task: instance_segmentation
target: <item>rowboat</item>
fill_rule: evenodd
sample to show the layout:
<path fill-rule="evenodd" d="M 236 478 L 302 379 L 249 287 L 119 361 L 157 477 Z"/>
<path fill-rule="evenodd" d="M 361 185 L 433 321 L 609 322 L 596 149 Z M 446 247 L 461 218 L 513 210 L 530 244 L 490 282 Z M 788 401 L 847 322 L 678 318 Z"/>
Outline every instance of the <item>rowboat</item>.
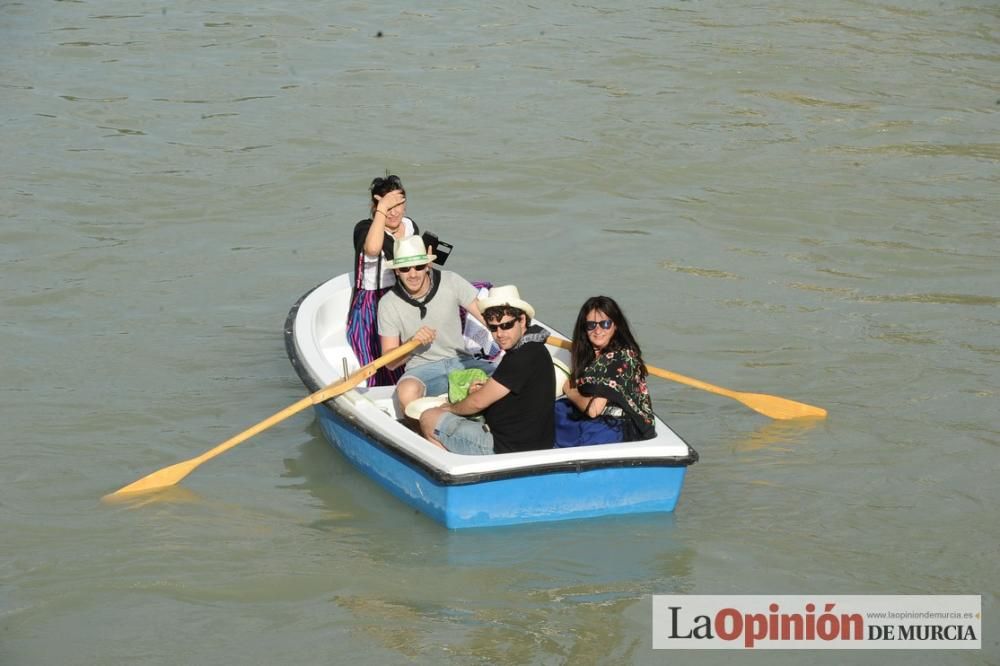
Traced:
<path fill-rule="evenodd" d="M 358 386 L 314 407 L 315 416 L 326 439 L 358 469 L 396 497 L 451 529 L 495 526 L 624 514 L 674 511 L 688 466 L 697 461 L 698 454 L 657 416 L 655 438 L 645 441 L 478 456 L 450 453 L 431 444 L 410 427 L 393 396 L 393 388 Z M 285 345 L 291 363 L 308 391 L 313 392 L 347 377 L 361 368 L 347 340 L 346 322 L 354 275 L 345 273 L 324 282 L 300 298 L 290 310 L 285 327 Z M 548 344 L 555 373 L 565 373 L 569 352 Z M 554 329 L 535 319 L 555 337 L 566 339 Z"/>

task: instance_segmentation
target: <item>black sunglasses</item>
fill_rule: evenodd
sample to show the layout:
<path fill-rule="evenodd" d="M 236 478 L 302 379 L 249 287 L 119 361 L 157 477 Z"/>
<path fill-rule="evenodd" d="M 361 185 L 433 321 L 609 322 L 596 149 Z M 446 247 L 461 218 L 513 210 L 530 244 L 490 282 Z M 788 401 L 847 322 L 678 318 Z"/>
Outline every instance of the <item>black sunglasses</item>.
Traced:
<path fill-rule="evenodd" d="M 587 332 L 595 330 L 599 325 L 602 329 L 607 330 L 611 328 L 614 322 L 610 319 L 605 319 L 598 321 L 586 321 L 586 328 Z"/>
<path fill-rule="evenodd" d="M 515 318 L 506 322 L 499 323 L 495 324 L 491 324 L 487 323 L 487 327 L 490 332 L 495 332 L 500 329 L 504 330 L 508 330 L 512 329 L 515 324 L 519 320 Z"/>
<path fill-rule="evenodd" d="M 409 270 L 414 270 L 418 272 L 421 272 L 427 269 L 429 265 L 425 264 L 426 265 L 421 265 L 402 267 L 394 269 L 402 273 L 407 273 L 411 271 Z"/>

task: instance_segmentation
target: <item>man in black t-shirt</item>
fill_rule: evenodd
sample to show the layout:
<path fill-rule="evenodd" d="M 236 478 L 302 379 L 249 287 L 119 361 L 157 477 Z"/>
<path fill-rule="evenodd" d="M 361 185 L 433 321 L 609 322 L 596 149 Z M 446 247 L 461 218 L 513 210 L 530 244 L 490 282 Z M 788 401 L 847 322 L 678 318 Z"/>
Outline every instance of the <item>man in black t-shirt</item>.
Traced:
<path fill-rule="evenodd" d="M 555 378 L 551 358 L 543 343 L 549 333 L 538 326 L 530 325 L 535 313 L 531 305 L 521 299 L 515 286 L 508 285 L 491 289 L 487 297 L 478 300 L 477 304 L 495 340 L 505 353 L 489 380 L 462 401 L 426 411 L 420 417 L 421 432 L 433 443 L 453 452 L 474 455 L 512 452 L 552 448 L 554 440 L 553 406 L 555 391 Z M 485 424 L 465 417 L 484 413 Z"/>

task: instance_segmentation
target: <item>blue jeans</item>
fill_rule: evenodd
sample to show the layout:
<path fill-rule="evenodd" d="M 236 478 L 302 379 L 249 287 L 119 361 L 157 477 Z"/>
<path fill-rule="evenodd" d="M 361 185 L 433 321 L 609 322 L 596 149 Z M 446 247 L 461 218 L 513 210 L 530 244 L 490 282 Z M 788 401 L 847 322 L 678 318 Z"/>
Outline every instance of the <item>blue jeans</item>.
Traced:
<path fill-rule="evenodd" d="M 425 396 L 434 396 L 448 393 L 448 374 L 455 370 L 478 368 L 483 370 L 490 376 L 496 368 L 496 365 L 488 361 L 469 356 L 461 356 L 427 363 L 406 371 L 399 381 L 409 378 L 415 379 L 425 386 Z"/>
<path fill-rule="evenodd" d="M 449 412 L 444 412 L 433 432 L 435 438 L 443 444 L 451 452 L 469 455 L 489 455 L 494 453 L 493 444 L 493 437 L 483 422 L 469 419 Z"/>

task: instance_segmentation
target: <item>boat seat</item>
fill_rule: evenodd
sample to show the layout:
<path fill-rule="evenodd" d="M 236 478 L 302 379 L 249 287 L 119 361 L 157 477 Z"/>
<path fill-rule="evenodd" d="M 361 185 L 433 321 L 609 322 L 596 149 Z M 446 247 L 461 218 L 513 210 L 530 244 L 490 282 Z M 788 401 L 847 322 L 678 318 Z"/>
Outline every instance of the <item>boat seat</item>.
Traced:
<path fill-rule="evenodd" d="M 564 395 L 562 386 L 571 374 L 567 365 L 560 360 L 554 357 L 553 356 L 552 360 L 555 377 L 555 398 L 557 399 Z"/>

